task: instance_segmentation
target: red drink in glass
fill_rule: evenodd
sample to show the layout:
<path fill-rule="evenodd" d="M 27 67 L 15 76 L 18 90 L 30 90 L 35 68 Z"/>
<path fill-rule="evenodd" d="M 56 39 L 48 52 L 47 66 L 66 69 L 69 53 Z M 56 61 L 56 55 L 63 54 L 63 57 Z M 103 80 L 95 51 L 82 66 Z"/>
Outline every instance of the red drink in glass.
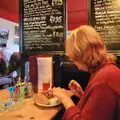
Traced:
<path fill-rule="evenodd" d="M 43 91 L 47 91 L 50 87 L 50 83 L 48 82 L 44 82 L 43 85 Z"/>

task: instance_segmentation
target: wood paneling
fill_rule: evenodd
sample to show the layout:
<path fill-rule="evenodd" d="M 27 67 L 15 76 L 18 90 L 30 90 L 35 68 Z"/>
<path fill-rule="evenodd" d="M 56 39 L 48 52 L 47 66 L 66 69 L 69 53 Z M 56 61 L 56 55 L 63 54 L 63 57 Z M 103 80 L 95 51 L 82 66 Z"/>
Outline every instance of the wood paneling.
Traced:
<path fill-rule="evenodd" d="M 88 0 L 68 0 L 68 30 L 71 30 L 79 26 L 79 25 L 88 24 Z"/>

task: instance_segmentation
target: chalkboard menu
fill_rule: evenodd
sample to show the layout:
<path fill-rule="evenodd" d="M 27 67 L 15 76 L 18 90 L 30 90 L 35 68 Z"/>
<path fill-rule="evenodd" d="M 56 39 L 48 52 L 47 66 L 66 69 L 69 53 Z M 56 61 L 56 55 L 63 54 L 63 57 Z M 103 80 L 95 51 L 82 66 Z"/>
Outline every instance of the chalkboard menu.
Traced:
<path fill-rule="evenodd" d="M 120 5 L 119 0 L 91 0 L 90 7 L 90 24 L 94 26 L 96 29 L 101 35 L 105 41 L 105 42 L 107 46 L 108 50 L 110 50 L 110 52 L 112 52 L 116 54 L 120 54 Z"/>
<path fill-rule="evenodd" d="M 23 0 L 22 3 L 22 20 L 23 38 L 23 52 L 58 52 L 64 52 L 64 41 L 66 37 L 66 1 L 64 0 Z"/>

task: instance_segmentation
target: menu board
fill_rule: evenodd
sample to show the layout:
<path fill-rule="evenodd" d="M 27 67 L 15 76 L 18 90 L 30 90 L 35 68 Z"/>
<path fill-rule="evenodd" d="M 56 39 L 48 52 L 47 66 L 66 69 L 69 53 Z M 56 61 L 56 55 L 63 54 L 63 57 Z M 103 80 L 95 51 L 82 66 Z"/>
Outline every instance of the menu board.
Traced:
<path fill-rule="evenodd" d="M 90 7 L 91 10 L 90 15 L 90 24 L 93 25 L 96 29 L 101 35 L 105 41 L 105 42 L 107 46 L 108 50 L 111 50 L 109 51 L 116 54 L 120 54 L 120 7 L 119 0 L 91 0 Z"/>
<path fill-rule="evenodd" d="M 66 37 L 66 1 L 64 0 L 23 0 L 22 4 L 23 12 L 22 10 L 23 18 L 22 16 L 23 37 L 23 52 L 56 52 L 63 51 L 64 53 L 64 41 Z"/>

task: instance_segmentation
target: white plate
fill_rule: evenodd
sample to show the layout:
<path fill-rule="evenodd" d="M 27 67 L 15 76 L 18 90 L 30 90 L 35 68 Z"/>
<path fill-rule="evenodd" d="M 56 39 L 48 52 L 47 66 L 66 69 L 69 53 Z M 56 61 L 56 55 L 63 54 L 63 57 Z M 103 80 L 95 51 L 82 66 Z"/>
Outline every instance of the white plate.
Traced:
<path fill-rule="evenodd" d="M 54 107 L 60 104 L 60 103 L 53 104 L 49 105 L 51 104 L 41 104 L 38 102 L 36 102 L 36 104 L 42 107 Z"/>
<path fill-rule="evenodd" d="M 58 101 L 54 104 L 43 104 L 39 103 L 36 99 L 35 104 L 42 107 L 54 107 L 60 105 L 60 101 Z"/>

